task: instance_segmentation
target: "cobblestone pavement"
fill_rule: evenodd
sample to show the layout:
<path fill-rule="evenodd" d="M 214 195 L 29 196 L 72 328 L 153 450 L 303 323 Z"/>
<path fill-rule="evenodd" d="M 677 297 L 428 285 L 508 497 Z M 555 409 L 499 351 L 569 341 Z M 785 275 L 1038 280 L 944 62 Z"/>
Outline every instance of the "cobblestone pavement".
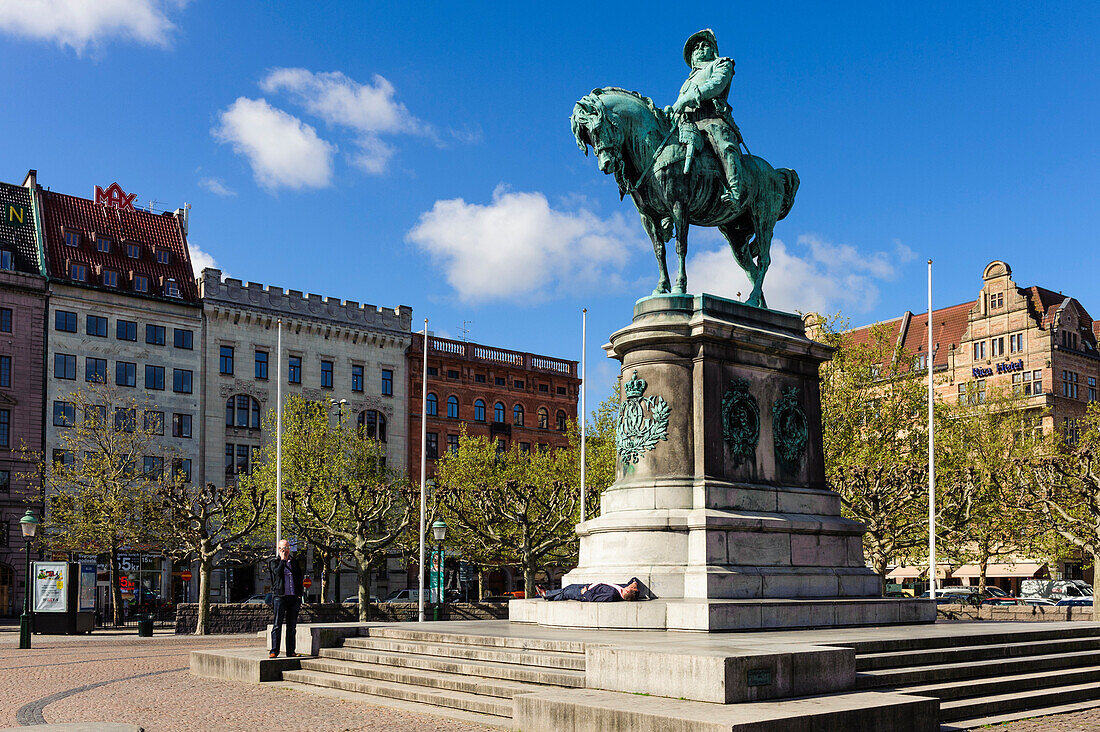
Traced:
<path fill-rule="evenodd" d="M 139 725 L 149 732 L 184 730 L 229 732 L 242 730 L 331 732 L 353 730 L 484 732 L 490 728 L 451 719 L 325 697 L 275 686 L 208 680 L 189 675 L 189 651 L 207 648 L 261 646 L 255 635 L 198 637 L 157 633 L 153 638 L 138 638 L 131 628 L 126 633 L 98 633 L 84 637 L 32 637 L 32 650 L 19 650 L 17 634 L 4 632 L 0 640 L 0 727 L 39 723 L 90 722 L 119 722 Z"/>
<path fill-rule="evenodd" d="M 992 730 L 1003 730 L 1007 732 L 1095 732 L 1100 729 L 1100 708 L 1083 711 L 1043 717 L 1021 721 L 1005 725 L 999 725 L 986 728 Z"/>

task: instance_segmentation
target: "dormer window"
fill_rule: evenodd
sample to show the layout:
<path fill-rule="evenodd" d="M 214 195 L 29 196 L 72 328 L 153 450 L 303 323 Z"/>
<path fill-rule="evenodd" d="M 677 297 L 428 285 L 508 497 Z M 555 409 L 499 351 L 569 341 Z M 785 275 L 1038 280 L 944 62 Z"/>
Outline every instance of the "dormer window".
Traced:
<path fill-rule="evenodd" d="M 75 281 L 79 281 L 83 282 L 87 281 L 87 268 L 85 264 L 71 263 L 70 266 L 70 278 Z"/>
<path fill-rule="evenodd" d="M 105 270 L 102 275 L 102 284 L 107 287 L 116 288 L 118 287 L 119 275 L 117 271 L 111 270 Z"/>
<path fill-rule="evenodd" d="M 137 292 L 147 293 L 149 290 L 149 278 L 144 275 L 135 275 L 133 278 L 133 289 Z"/>
<path fill-rule="evenodd" d="M 170 253 L 166 250 L 162 249 L 158 249 L 155 255 L 157 263 L 161 264 L 166 265 L 170 264 Z"/>
<path fill-rule="evenodd" d="M 0 270 L 14 270 L 14 263 L 13 252 L 6 250 L 0 250 Z"/>
<path fill-rule="evenodd" d="M 991 294 L 990 301 L 991 309 L 997 309 L 1003 307 L 1004 303 L 1004 293 L 1002 292 Z"/>
<path fill-rule="evenodd" d="M 168 279 L 165 284 L 164 289 L 165 296 L 177 298 L 180 297 L 180 293 L 177 281 L 174 279 Z"/>
<path fill-rule="evenodd" d="M 79 247 L 81 243 L 81 234 L 74 231 L 65 231 L 64 236 L 65 244 L 72 247 Z"/>
<path fill-rule="evenodd" d="M 96 248 L 98 252 L 106 253 L 110 253 L 110 246 L 111 242 L 108 238 L 101 236 L 97 236 L 96 241 Z"/>
<path fill-rule="evenodd" d="M 140 258 L 141 254 L 141 248 L 140 244 L 130 242 L 126 244 L 126 253 L 128 257 L 133 258 Z"/>

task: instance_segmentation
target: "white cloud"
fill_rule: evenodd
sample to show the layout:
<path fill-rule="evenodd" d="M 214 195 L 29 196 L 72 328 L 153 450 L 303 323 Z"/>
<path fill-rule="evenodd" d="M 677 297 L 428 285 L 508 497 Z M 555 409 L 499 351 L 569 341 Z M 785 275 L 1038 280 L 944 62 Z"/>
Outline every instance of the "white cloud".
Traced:
<path fill-rule="evenodd" d="M 213 256 L 192 243 L 188 241 L 188 247 L 190 254 L 193 271 L 196 278 L 200 276 L 204 268 L 220 268 Z"/>
<path fill-rule="evenodd" d="M 56 42 L 60 46 L 69 46 L 80 54 L 89 46 L 97 46 L 114 39 L 135 41 L 142 44 L 163 47 L 167 46 L 176 29 L 168 14 L 185 6 L 188 0 L 0 0 L 0 31 L 37 40 Z"/>
<path fill-rule="evenodd" d="M 838 309 L 853 312 L 864 312 L 873 308 L 879 296 L 879 283 L 896 279 L 898 266 L 912 260 L 915 254 L 902 243 L 896 241 L 893 253 L 882 251 L 864 253 L 847 244 L 833 244 L 813 235 L 801 235 L 797 246 L 806 253 L 791 251 L 782 240 L 773 238 L 770 267 L 765 277 L 763 290 L 769 307 L 777 310 L 826 313 Z M 729 298 L 747 299 L 751 286 L 746 275 L 736 263 L 728 246 L 716 250 L 705 250 L 689 257 L 688 266 L 689 285 L 692 292 L 705 292 Z"/>
<path fill-rule="evenodd" d="M 219 196 L 228 197 L 237 196 L 236 191 L 228 187 L 220 178 L 214 177 L 204 177 L 199 180 L 199 186 Z"/>
<path fill-rule="evenodd" d="M 445 270 L 447 280 L 464 301 L 510 300 L 525 303 L 569 291 L 610 291 L 624 286 L 619 272 L 629 258 L 629 248 L 639 241 L 639 233 L 618 214 L 603 219 L 582 206 L 571 210 L 552 209 L 543 193 L 535 192 L 512 192 L 498 185 L 489 204 L 483 206 L 458 199 L 436 201 L 432 209 L 424 213 L 406 238 L 430 254 L 434 262 Z"/>
<path fill-rule="evenodd" d="M 219 115 L 219 125 L 211 132 L 217 141 L 231 144 L 235 152 L 245 156 L 251 165 L 255 179 L 262 186 L 270 190 L 282 187 L 294 189 L 327 187 L 331 184 L 335 147 L 318 136 L 314 128 L 292 115 L 271 106 L 263 99 L 256 100 L 240 97 Z"/>

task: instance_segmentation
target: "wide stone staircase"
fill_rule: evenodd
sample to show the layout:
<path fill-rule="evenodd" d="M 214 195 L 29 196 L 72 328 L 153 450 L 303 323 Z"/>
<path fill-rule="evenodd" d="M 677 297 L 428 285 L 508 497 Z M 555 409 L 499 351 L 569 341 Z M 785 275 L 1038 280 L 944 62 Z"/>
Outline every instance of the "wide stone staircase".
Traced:
<path fill-rule="evenodd" d="M 976 626 L 986 632 L 977 635 L 847 643 L 843 644 L 856 649 L 857 690 L 892 690 L 940 699 L 942 731 L 969 729 L 1036 716 L 1100 707 L 1100 627 L 1089 624 L 1069 628 L 1043 629 L 1040 622 L 1034 630 L 1000 633 L 995 622 Z"/>
<path fill-rule="evenodd" d="M 282 672 L 284 681 L 353 693 L 364 701 L 397 700 L 415 708 L 431 704 L 437 712 L 493 726 L 510 727 L 514 695 L 552 688 L 583 688 L 585 684 L 585 659 L 583 643 L 525 638 L 459 635 L 394 627 L 373 627 L 369 636 L 345 638 L 341 647 L 321 649 L 317 658 L 302 659 L 300 670 Z"/>

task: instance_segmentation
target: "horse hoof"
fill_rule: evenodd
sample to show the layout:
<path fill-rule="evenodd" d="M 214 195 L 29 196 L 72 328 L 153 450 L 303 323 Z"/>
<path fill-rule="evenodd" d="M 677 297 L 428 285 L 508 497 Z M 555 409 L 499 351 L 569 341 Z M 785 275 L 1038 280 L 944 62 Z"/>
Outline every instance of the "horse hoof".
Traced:
<path fill-rule="evenodd" d="M 672 294 L 677 295 L 681 295 L 686 294 L 686 287 L 678 285 L 672 289 Z"/>

